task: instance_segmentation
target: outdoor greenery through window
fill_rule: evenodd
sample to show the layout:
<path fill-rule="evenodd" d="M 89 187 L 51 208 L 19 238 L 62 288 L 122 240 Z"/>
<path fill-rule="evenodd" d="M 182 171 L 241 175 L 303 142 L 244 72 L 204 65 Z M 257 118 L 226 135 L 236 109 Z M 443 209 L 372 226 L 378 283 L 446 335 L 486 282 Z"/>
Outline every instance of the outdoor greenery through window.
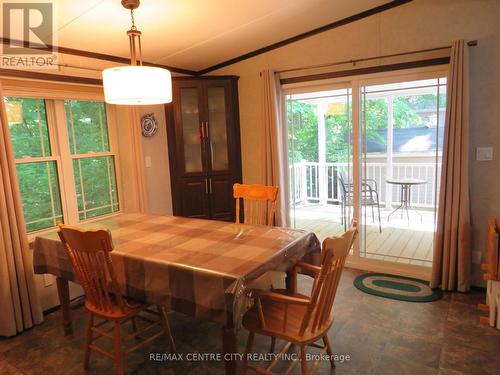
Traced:
<path fill-rule="evenodd" d="M 70 217 L 77 218 L 81 220 L 118 211 L 119 207 L 115 169 L 115 158 L 110 146 L 105 107 L 103 102 L 70 100 L 64 101 L 66 123 L 58 124 L 54 119 L 63 117 L 54 113 L 63 106 L 56 105 L 57 101 L 27 98 L 7 97 L 5 101 L 10 134 L 12 141 L 23 208 L 28 232 L 54 227 L 57 221 L 67 222 Z M 63 180 L 62 176 L 73 177 L 72 185 Z M 68 212 L 72 207 L 77 207 L 78 212 Z M 61 195 L 62 187 L 66 186 L 65 194 Z M 49 111 L 53 111 L 54 115 L 48 116 Z"/>
<path fill-rule="evenodd" d="M 55 225 L 56 221 L 63 220 L 57 170 L 56 159 L 52 154 L 46 114 L 46 105 L 44 100 L 38 99 L 12 98 L 5 98 L 9 129 L 13 145 L 16 162 L 16 168 L 28 232 L 51 227 Z"/>
<path fill-rule="evenodd" d="M 72 100 L 65 100 L 65 106 L 70 148 L 73 159 L 73 167 L 75 179 L 79 219 L 86 219 L 114 212 L 119 210 L 114 164 L 114 159 L 110 152 L 109 140 L 104 102 L 88 102 Z"/>
<path fill-rule="evenodd" d="M 432 265 L 432 253 L 439 194 L 446 107 L 446 80 L 444 71 L 357 79 L 336 84 L 285 88 L 287 117 L 290 206 L 291 224 L 298 228 L 313 231 L 323 238 L 344 231 L 355 216 L 358 220 L 360 235 L 354 253 L 361 257 L 427 267 Z"/>

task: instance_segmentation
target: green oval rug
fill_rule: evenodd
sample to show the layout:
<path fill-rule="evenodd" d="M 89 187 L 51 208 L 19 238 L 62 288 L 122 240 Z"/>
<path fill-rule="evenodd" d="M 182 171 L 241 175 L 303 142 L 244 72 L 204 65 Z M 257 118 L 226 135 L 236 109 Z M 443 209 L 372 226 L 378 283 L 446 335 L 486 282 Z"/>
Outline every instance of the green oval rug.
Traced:
<path fill-rule="evenodd" d="M 386 274 L 374 273 L 367 273 L 356 277 L 353 283 L 356 288 L 366 293 L 392 299 L 413 302 L 429 302 L 437 300 L 442 297 L 442 291 L 438 289 L 431 289 L 426 281 L 418 279 Z"/>

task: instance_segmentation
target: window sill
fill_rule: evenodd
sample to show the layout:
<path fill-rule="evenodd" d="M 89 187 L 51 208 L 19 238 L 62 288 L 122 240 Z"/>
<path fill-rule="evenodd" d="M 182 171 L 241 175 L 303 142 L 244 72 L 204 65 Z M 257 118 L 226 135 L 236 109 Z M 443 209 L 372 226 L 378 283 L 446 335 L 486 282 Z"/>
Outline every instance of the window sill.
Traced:
<path fill-rule="evenodd" d="M 28 233 L 28 236 L 27 234 L 29 249 L 33 251 L 34 242 L 36 237 L 39 236 L 49 234 L 54 232 L 57 231 L 57 227 L 53 227 L 45 229 Z M 74 225 L 84 224 L 116 216 L 123 213 L 123 211 L 119 211 L 108 214 L 95 217 L 90 219 L 82 220 L 75 224 Z"/>

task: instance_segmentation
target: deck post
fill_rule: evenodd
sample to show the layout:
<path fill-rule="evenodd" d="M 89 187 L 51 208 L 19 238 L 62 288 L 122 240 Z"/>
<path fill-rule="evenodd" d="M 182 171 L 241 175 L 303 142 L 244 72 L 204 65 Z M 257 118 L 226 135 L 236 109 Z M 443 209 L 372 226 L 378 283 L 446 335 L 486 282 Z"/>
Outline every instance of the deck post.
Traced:
<path fill-rule="evenodd" d="M 386 179 L 391 179 L 393 176 L 393 134 L 394 122 L 393 99 L 393 95 L 388 95 L 388 108 L 387 115 L 388 113 L 387 136 L 386 164 Z M 385 207 L 388 209 L 392 209 L 392 185 L 385 183 Z"/>
<path fill-rule="evenodd" d="M 307 165 L 305 161 L 306 160 L 302 160 L 299 165 L 299 169 L 301 173 L 301 181 L 300 179 L 301 185 L 301 192 L 300 196 L 299 203 L 307 203 L 308 194 L 307 193 L 307 185 L 308 187 L 307 180 Z"/>
<path fill-rule="evenodd" d="M 319 187 L 318 191 L 319 197 L 319 203 L 326 206 L 327 202 L 328 189 L 327 182 L 326 157 L 326 127 L 325 123 L 326 103 L 318 103 L 317 107 L 318 127 L 318 160 L 319 164 L 318 169 L 318 183 Z"/>

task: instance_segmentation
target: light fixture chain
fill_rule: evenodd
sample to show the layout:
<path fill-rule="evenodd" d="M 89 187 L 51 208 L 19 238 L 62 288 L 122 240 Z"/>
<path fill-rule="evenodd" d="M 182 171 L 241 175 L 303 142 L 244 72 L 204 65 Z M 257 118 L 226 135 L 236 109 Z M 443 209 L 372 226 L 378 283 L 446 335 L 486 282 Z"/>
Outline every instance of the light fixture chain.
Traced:
<path fill-rule="evenodd" d="M 137 30 L 137 28 L 135 24 L 134 13 L 134 9 L 129 10 L 131 11 L 131 22 L 132 24 L 131 29 L 133 30 Z"/>

